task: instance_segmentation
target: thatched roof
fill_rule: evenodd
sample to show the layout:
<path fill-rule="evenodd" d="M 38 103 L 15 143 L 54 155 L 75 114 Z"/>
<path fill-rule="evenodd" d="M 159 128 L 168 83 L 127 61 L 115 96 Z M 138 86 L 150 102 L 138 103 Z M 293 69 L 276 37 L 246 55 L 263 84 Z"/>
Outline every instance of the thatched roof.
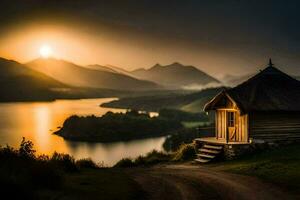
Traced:
<path fill-rule="evenodd" d="M 216 109 L 213 107 L 220 97 L 225 96 L 234 101 L 239 109 L 244 113 L 256 111 L 300 111 L 300 82 L 274 67 L 270 60 L 269 66 L 263 70 L 253 77 L 239 85 L 231 89 L 225 90 L 217 95 L 217 96 L 204 106 L 205 111 Z"/>

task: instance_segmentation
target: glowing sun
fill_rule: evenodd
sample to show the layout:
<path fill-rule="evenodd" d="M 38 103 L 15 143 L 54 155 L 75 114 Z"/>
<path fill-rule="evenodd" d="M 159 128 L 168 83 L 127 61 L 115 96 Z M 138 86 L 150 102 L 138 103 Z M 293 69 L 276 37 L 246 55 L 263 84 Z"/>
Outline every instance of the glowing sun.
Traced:
<path fill-rule="evenodd" d="M 43 58 L 47 58 L 51 56 L 52 55 L 52 51 L 51 47 L 47 45 L 44 45 L 40 47 L 39 52 L 39 53 Z"/>

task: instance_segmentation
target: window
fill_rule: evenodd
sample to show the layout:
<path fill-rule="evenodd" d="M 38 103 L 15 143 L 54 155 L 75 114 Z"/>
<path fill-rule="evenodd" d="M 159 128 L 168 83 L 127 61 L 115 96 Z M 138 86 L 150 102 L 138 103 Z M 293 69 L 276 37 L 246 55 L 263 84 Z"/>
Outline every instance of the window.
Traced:
<path fill-rule="evenodd" d="M 235 125 L 235 113 L 233 112 L 229 112 L 228 111 L 227 116 L 228 127 L 234 127 Z"/>

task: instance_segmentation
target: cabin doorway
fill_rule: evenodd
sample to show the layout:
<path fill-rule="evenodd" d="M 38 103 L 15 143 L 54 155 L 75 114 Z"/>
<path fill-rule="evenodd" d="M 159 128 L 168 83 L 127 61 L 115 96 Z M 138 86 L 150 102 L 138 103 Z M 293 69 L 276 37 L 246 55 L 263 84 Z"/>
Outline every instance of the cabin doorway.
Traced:
<path fill-rule="evenodd" d="M 237 141 L 236 132 L 236 128 L 235 124 L 236 120 L 236 112 L 232 111 L 227 111 L 227 138 L 229 142 L 233 142 Z"/>

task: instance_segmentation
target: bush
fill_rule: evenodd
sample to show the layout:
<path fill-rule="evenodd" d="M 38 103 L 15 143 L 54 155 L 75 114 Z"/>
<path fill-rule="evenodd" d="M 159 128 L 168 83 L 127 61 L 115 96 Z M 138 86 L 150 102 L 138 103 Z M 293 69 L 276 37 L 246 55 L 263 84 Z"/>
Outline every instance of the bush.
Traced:
<path fill-rule="evenodd" d="M 185 144 L 192 143 L 195 138 L 204 137 L 211 137 L 214 132 L 214 127 L 210 125 L 206 126 L 202 126 L 197 128 L 187 128 L 179 129 L 170 133 L 172 134 L 168 137 L 167 138 L 163 144 L 163 146 L 164 150 L 169 151 L 175 151 L 179 148 L 182 143 L 187 143 Z"/>
<path fill-rule="evenodd" d="M 124 158 L 122 159 L 115 164 L 114 167 L 121 168 L 132 167 L 136 166 L 132 159 L 128 158 Z"/>
<path fill-rule="evenodd" d="M 196 152 L 195 145 L 191 143 L 192 144 L 181 144 L 178 150 L 174 153 L 173 158 L 172 160 L 177 161 L 184 161 L 191 160 L 195 158 L 196 158 Z"/>
<path fill-rule="evenodd" d="M 139 165 L 150 165 L 157 164 L 163 162 L 168 162 L 170 159 L 170 155 L 165 153 L 154 150 L 146 154 L 146 156 L 139 156 L 135 161 L 136 164 Z"/>
<path fill-rule="evenodd" d="M 96 169 L 101 167 L 94 162 L 94 161 L 89 158 L 84 158 L 86 159 L 80 159 L 76 161 L 76 165 L 80 168 L 87 168 Z"/>
<path fill-rule="evenodd" d="M 50 162 L 52 163 L 58 167 L 62 168 L 65 172 L 77 172 L 79 170 L 75 162 L 75 159 L 71 156 L 67 154 L 60 153 L 54 152 L 51 158 L 50 157 Z"/>
<path fill-rule="evenodd" d="M 33 148 L 33 143 L 30 141 L 25 141 L 27 140 L 23 137 L 19 148 L 19 152 L 20 156 L 31 158 L 33 158 L 36 156 L 34 155 L 35 151 Z"/>
<path fill-rule="evenodd" d="M 167 162 L 171 160 L 171 155 L 166 153 L 154 150 L 144 155 L 146 156 L 139 156 L 135 159 L 125 158 L 120 160 L 114 167 L 127 167 L 144 166 L 148 166 L 164 162 Z"/>
<path fill-rule="evenodd" d="M 8 190 L 5 189 L 5 194 L 11 193 L 10 191 L 14 190 L 10 196 L 13 198 L 18 196 L 23 197 L 23 199 L 35 199 L 34 191 L 38 188 L 43 189 L 54 189 L 58 188 L 62 185 L 63 179 L 63 173 L 54 165 L 50 162 L 49 157 L 44 155 L 36 157 L 32 141 L 27 141 L 23 138 L 18 150 L 8 146 L 6 147 L 0 147 L 0 186 L 2 189 L 8 187 Z"/>

